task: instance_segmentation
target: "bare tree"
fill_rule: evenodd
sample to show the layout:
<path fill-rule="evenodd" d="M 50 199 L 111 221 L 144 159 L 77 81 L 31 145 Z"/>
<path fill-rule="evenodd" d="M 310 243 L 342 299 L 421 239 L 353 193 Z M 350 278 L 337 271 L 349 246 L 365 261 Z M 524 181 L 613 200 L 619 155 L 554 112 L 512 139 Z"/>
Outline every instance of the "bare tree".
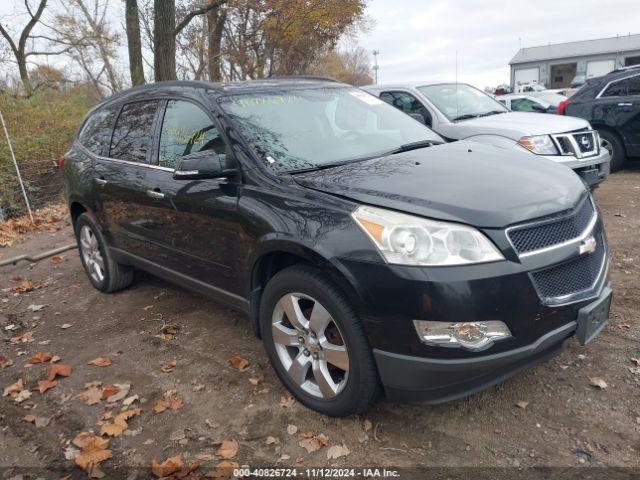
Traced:
<path fill-rule="evenodd" d="M 140 24 L 137 0 L 125 0 L 125 17 L 130 73 L 132 85 L 141 85 L 145 83 L 143 65 L 142 48 L 140 32 Z"/>
<path fill-rule="evenodd" d="M 27 67 L 27 57 L 31 54 L 37 54 L 37 52 L 27 52 L 26 47 L 32 30 L 39 20 L 47 4 L 47 0 L 40 0 L 36 13 L 32 13 L 28 0 L 25 0 L 25 5 L 30 18 L 20 35 L 17 45 L 16 44 L 4 26 L 0 22 L 0 33 L 8 43 L 15 58 L 18 66 L 20 76 L 26 96 L 31 96 L 34 90 L 31 84 Z"/>

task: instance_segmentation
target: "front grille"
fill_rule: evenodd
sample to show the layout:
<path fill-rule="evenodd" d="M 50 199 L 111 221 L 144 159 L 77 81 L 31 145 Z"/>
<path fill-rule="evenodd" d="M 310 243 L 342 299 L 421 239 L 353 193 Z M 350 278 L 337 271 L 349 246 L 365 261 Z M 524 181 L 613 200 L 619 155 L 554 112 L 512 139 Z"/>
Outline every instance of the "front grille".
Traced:
<path fill-rule="evenodd" d="M 567 216 L 540 222 L 532 226 L 516 227 L 509 229 L 508 236 L 516 250 L 520 255 L 549 247 L 566 242 L 581 236 L 589 224 L 595 214 L 595 209 L 590 197 L 586 197 L 574 212 Z"/>
<path fill-rule="evenodd" d="M 552 135 L 561 155 L 569 155 L 581 158 L 592 156 L 599 153 L 598 138 L 596 132 L 592 130 L 584 130 Z"/>
<path fill-rule="evenodd" d="M 593 132 L 583 132 L 572 134 L 578 146 L 580 151 L 583 155 L 587 155 L 591 154 L 596 153 L 597 149 L 596 141 L 595 136 Z"/>
<path fill-rule="evenodd" d="M 589 293 L 597 284 L 605 262 L 606 248 L 603 237 L 599 237 L 596 251 L 589 254 L 584 254 L 567 262 L 531 273 L 532 280 L 539 295 L 545 303 L 552 303 L 584 293 Z"/>

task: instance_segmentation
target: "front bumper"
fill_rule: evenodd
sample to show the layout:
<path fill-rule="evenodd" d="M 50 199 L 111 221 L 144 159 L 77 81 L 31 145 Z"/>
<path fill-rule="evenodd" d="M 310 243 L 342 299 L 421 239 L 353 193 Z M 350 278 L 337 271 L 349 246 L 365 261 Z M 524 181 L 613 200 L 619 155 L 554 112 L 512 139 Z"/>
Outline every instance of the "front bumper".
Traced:
<path fill-rule="evenodd" d="M 599 154 L 594 156 L 582 158 L 577 158 L 573 156 L 543 156 L 543 158 L 562 164 L 574 170 L 583 180 L 587 186 L 594 187 L 603 181 L 610 174 L 610 154 L 606 149 L 600 148 Z"/>
<path fill-rule="evenodd" d="M 532 343 L 509 351 L 474 358 L 452 359 L 421 358 L 392 353 L 374 349 L 374 355 L 380 376 L 388 398 L 393 401 L 400 401 L 412 403 L 437 404 L 465 397 L 503 381 L 523 370 L 553 358 L 564 350 L 569 338 L 577 333 L 581 344 L 591 341 L 603 328 L 606 323 L 606 314 L 597 325 L 592 325 L 592 318 L 587 314 L 596 309 L 605 307 L 607 315 L 612 293 L 608 286 L 602 290 L 598 298 L 579 311 L 578 318 L 545 334 Z"/>
<path fill-rule="evenodd" d="M 568 338 L 576 332 L 577 322 L 573 321 L 548 333 L 532 344 L 509 351 L 476 358 L 458 359 L 435 359 L 406 356 L 378 350 L 373 351 L 382 383 L 383 383 L 388 400 L 412 403 L 435 404 L 450 401 L 471 395 L 503 381 L 522 370 L 548 360 L 561 353 L 565 348 Z"/>

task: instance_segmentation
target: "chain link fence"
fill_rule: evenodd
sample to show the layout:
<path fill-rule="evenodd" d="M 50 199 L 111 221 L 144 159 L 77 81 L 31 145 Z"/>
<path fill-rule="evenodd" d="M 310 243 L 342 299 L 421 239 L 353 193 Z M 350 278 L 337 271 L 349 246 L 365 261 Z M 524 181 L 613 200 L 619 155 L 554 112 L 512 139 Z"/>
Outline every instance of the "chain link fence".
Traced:
<path fill-rule="evenodd" d="M 63 186 L 61 173 L 57 167 L 56 162 L 50 158 L 16 159 L 14 164 L 6 134 L 11 138 L 11 132 L 1 129 L 2 141 L 0 141 L 0 223 L 9 219 L 30 214 L 29 209 L 36 210 L 48 205 L 63 202 Z"/>

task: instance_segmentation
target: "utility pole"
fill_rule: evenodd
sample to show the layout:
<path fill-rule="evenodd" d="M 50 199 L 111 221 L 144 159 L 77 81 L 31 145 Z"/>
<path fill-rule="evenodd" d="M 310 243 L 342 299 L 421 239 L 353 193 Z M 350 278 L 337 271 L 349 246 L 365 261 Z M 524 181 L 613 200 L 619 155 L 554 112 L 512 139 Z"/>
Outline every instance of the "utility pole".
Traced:
<path fill-rule="evenodd" d="M 381 52 L 377 49 L 372 52 L 374 56 L 374 64 L 373 68 L 374 72 L 374 83 L 377 84 L 378 82 L 378 73 L 379 67 L 378 63 L 377 58 L 380 53 Z"/>

